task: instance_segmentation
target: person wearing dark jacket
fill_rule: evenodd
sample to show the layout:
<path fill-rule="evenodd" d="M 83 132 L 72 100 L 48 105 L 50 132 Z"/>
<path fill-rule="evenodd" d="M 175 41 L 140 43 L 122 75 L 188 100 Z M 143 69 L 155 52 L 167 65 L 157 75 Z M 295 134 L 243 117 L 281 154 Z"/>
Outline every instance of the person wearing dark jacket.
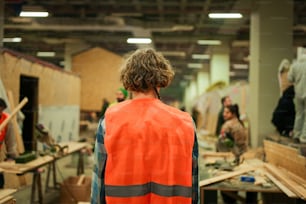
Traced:
<path fill-rule="evenodd" d="M 272 119 L 271 121 L 276 128 L 279 134 L 283 136 L 289 137 L 291 132 L 292 132 L 294 126 L 295 114 L 294 96 L 295 96 L 294 86 L 292 85 L 285 89 L 284 91 L 278 102 L 278 103 L 273 113 Z"/>

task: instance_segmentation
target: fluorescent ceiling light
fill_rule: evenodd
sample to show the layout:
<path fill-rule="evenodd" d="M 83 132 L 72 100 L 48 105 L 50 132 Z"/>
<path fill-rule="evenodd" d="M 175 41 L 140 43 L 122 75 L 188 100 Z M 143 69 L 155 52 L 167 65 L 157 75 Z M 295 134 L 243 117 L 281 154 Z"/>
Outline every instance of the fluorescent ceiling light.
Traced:
<path fill-rule="evenodd" d="M 185 57 L 186 55 L 187 54 L 183 51 L 161 51 L 161 54 L 165 56 L 176 57 Z"/>
<path fill-rule="evenodd" d="M 199 69 L 203 68 L 203 64 L 199 63 L 189 63 L 187 64 L 188 68 L 192 68 Z"/>
<path fill-rule="evenodd" d="M 37 52 L 36 56 L 41 57 L 54 57 L 55 56 L 55 52 Z"/>
<path fill-rule="evenodd" d="M 219 40 L 199 40 L 196 42 L 200 45 L 221 45 L 221 41 Z"/>
<path fill-rule="evenodd" d="M 242 14 L 238 13 L 210 13 L 209 16 L 209 18 L 220 18 L 225 19 L 223 18 L 228 19 L 232 19 L 241 18 L 243 17 Z"/>
<path fill-rule="evenodd" d="M 206 54 L 192 54 L 192 58 L 195 59 L 210 59 L 210 55 Z"/>
<path fill-rule="evenodd" d="M 153 41 L 149 38 L 128 38 L 127 41 L 127 43 L 132 44 L 149 44 Z"/>
<path fill-rule="evenodd" d="M 232 65 L 234 69 L 248 69 L 249 67 L 249 65 L 247 64 L 234 64 Z"/>
<path fill-rule="evenodd" d="M 13 38 L 3 38 L 3 42 L 21 42 L 22 40 L 23 39 L 19 37 L 15 37 Z"/>
<path fill-rule="evenodd" d="M 44 11 L 37 12 L 35 11 L 36 12 L 32 11 L 21 11 L 19 16 L 22 17 L 48 17 L 49 13 Z"/>

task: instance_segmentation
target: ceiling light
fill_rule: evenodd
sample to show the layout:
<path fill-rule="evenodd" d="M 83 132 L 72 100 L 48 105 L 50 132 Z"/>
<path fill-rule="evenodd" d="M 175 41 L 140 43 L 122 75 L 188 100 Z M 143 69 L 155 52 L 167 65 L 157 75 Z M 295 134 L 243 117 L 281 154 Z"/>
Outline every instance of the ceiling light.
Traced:
<path fill-rule="evenodd" d="M 192 59 L 210 59 L 210 55 L 206 54 L 192 54 Z"/>
<path fill-rule="evenodd" d="M 186 55 L 187 54 L 183 51 L 161 51 L 161 54 L 165 56 L 176 57 L 185 57 Z"/>
<path fill-rule="evenodd" d="M 208 18 L 213 18 L 232 19 L 242 18 L 243 17 L 242 14 L 238 13 L 211 13 L 207 15 L 210 17 Z"/>
<path fill-rule="evenodd" d="M 41 57 L 54 57 L 55 56 L 55 52 L 37 52 L 36 56 Z"/>
<path fill-rule="evenodd" d="M 21 11 L 19 16 L 22 17 L 48 17 L 49 13 L 45 11 Z"/>
<path fill-rule="evenodd" d="M 149 44 L 153 41 L 149 38 L 128 38 L 127 41 L 127 43 L 132 44 Z"/>
<path fill-rule="evenodd" d="M 188 68 L 192 68 L 199 69 L 203 68 L 203 64 L 199 63 L 189 63 L 187 64 Z"/>
<path fill-rule="evenodd" d="M 234 69 L 242 69 L 240 70 L 244 69 L 248 69 L 249 67 L 249 65 L 247 64 L 234 64 L 232 65 Z"/>
<path fill-rule="evenodd" d="M 199 40 L 196 42 L 200 45 L 221 45 L 221 41 L 219 40 Z"/>
<path fill-rule="evenodd" d="M 21 42 L 22 40 L 22 38 L 18 37 L 15 37 L 11 38 L 3 38 L 3 41 L 1 42 Z"/>

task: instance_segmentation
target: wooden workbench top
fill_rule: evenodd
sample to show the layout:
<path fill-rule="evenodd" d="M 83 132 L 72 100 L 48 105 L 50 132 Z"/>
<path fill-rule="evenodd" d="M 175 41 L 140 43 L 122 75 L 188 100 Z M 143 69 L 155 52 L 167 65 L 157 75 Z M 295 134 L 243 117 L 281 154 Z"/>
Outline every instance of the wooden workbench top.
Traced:
<path fill-rule="evenodd" d="M 25 163 L 15 163 L 15 161 L 10 161 L 0 162 L 0 172 L 1 170 L 7 173 L 22 174 L 23 174 L 29 171 L 34 170 L 55 160 L 55 159 L 59 159 L 63 157 L 71 154 L 75 152 L 79 151 L 84 148 L 88 145 L 87 143 L 79 142 L 63 142 L 58 144 L 62 147 L 66 146 L 69 147 L 65 150 L 64 154 L 60 154 L 52 155 L 41 156 L 29 162 Z"/>

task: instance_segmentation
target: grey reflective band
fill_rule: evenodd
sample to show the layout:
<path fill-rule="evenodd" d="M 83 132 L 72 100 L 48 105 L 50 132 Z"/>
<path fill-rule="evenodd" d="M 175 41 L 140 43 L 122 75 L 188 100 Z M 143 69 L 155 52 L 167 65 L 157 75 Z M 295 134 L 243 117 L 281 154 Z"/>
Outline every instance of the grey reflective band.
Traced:
<path fill-rule="evenodd" d="M 152 182 L 144 184 L 140 185 L 138 185 L 118 186 L 110 185 L 105 185 L 105 190 L 106 196 L 121 197 L 130 197 L 141 196 L 145 195 L 149 193 L 153 193 L 161 196 L 170 197 L 175 196 L 190 197 L 191 199 L 192 193 L 192 187 L 181 186 L 177 185 L 169 186 L 156 183 Z"/>

